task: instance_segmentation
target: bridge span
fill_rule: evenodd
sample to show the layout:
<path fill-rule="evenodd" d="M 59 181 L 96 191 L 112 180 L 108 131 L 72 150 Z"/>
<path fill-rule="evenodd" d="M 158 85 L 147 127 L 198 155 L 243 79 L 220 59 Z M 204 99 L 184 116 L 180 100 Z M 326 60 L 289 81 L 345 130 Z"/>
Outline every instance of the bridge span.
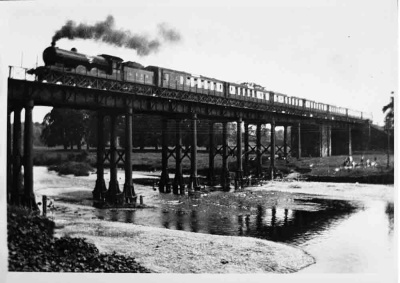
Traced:
<path fill-rule="evenodd" d="M 162 171 L 159 184 L 159 191 L 184 194 L 186 189 L 189 193 L 200 188 L 197 170 L 197 124 L 199 120 L 207 120 L 209 124 L 209 161 L 208 184 L 213 185 L 220 183 L 223 189 L 229 189 L 231 182 L 227 161 L 229 155 L 236 155 L 235 188 L 243 187 L 243 178 L 249 175 L 249 154 L 256 155 L 256 175 L 274 178 L 276 154 L 289 155 L 299 158 L 303 156 L 328 156 L 340 154 L 351 154 L 354 147 L 358 149 L 367 149 L 369 145 L 371 120 L 340 115 L 316 109 L 289 106 L 282 103 L 263 104 L 250 100 L 238 100 L 230 98 L 205 94 L 201 95 L 194 89 L 166 88 L 143 84 L 90 76 L 84 74 L 52 70 L 39 78 L 26 69 L 11 67 L 8 81 L 7 136 L 7 182 L 8 198 L 10 202 L 21 203 L 31 207 L 35 206 L 33 183 L 33 164 L 32 113 L 34 106 L 45 106 L 95 110 L 98 117 L 97 178 L 93 193 L 94 202 L 107 202 L 115 204 L 136 203 L 136 196 L 132 180 L 132 136 L 133 114 L 140 113 L 162 116 Z M 125 150 L 116 149 L 116 118 L 120 115 L 125 116 Z M 182 144 L 182 120 L 191 120 L 191 148 L 184 148 Z M 231 122 L 236 122 L 237 135 L 236 146 L 229 146 L 227 140 L 227 125 Z M 182 171 L 182 160 L 185 156 L 191 159 L 190 182 L 185 186 Z M 271 135 L 270 144 L 261 145 L 261 128 L 263 124 L 271 124 Z M 167 127 L 170 122 L 175 123 L 175 146 L 172 150 L 168 148 Z M 110 116 L 110 147 L 106 150 L 103 133 L 105 116 Z M 275 130 L 277 126 L 284 126 L 284 140 L 282 148 L 275 145 Z M 125 170 L 125 182 L 121 191 L 117 178 L 117 163 L 123 163 Z M 215 144 L 215 123 L 222 123 L 222 147 Z M 222 176 L 216 176 L 214 168 L 214 158 L 218 155 L 222 156 Z M 168 159 L 175 159 L 175 180 L 169 180 L 168 167 Z M 106 159 L 110 164 L 110 182 L 107 189 L 104 179 L 104 163 Z M 250 125 L 256 128 L 256 146 L 249 145 L 249 129 Z M 270 165 L 268 172 L 262 172 L 261 164 L 263 155 L 269 155 Z M 25 108 L 25 128 L 22 142 L 21 117 L 21 110 Z M 13 131 L 13 140 L 11 145 L 11 116 L 12 112 L 14 116 Z M 24 168 L 23 180 L 24 185 L 21 189 L 22 168 Z M 288 127 L 292 136 L 288 142 Z"/>

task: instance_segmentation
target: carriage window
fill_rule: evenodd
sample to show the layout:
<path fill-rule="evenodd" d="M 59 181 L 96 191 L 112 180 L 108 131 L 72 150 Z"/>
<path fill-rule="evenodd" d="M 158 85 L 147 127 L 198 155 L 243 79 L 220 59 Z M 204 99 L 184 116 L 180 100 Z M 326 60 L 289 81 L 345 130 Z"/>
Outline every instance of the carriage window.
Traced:
<path fill-rule="evenodd" d="M 234 86 L 230 86 L 230 94 L 235 94 L 235 87 Z"/>
<path fill-rule="evenodd" d="M 202 88 L 203 86 L 203 80 L 200 80 L 199 78 L 198 83 L 198 88 Z"/>
<path fill-rule="evenodd" d="M 169 74 L 164 73 L 164 81 L 169 81 Z"/>
<path fill-rule="evenodd" d="M 204 89 L 208 89 L 208 81 L 204 81 Z"/>
<path fill-rule="evenodd" d="M 210 90 L 214 90 L 215 88 L 215 83 L 214 82 L 210 82 Z"/>
<path fill-rule="evenodd" d="M 183 76 L 180 76 L 180 84 L 183 85 L 184 84 L 184 80 Z"/>

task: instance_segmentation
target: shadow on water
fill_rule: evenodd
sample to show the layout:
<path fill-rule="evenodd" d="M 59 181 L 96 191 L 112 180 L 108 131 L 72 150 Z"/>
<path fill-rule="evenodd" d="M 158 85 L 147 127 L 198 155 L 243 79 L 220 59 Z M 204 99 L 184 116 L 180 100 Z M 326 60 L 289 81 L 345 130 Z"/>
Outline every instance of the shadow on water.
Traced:
<path fill-rule="evenodd" d="M 246 236 L 294 244 L 300 244 L 317 235 L 322 233 L 341 219 L 344 219 L 361 208 L 349 201 L 299 197 L 292 199 L 291 209 L 281 205 L 259 204 L 244 213 L 240 206 L 237 210 L 230 211 L 226 213 L 221 212 L 222 209 L 203 204 L 194 200 L 182 206 L 178 204 L 173 207 L 164 204 L 161 208 L 156 208 L 137 210 L 106 210 L 97 212 L 99 217 L 103 217 L 107 220 L 138 224 L 187 231 L 220 235 L 241 236 Z"/>

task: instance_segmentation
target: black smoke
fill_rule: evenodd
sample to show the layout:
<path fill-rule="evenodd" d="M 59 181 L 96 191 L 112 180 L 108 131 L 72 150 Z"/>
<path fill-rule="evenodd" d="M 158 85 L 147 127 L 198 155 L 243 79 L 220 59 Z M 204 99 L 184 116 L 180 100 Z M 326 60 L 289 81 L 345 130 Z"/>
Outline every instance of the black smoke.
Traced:
<path fill-rule="evenodd" d="M 181 41 L 181 34 L 176 30 L 169 27 L 164 22 L 158 25 L 158 38 L 151 39 L 147 36 L 144 35 L 132 34 L 128 31 L 115 28 L 115 21 L 113 16 L 109 15 L 105 21 L 98 22 L 92 25 L 81 23 L 77 25 L 74 21 L 70 20 L 55 33 L 52 39 L 52 44 L 63 38 L 73 39 L 77 38 L 84 39 L 91 39 L 104 42 L 110 44 L 121 47 L 124 47 L 136 50 L 139 56 L 144 56 L 153 52 L 157 52 L 163 43 L 172 43 Z"/>

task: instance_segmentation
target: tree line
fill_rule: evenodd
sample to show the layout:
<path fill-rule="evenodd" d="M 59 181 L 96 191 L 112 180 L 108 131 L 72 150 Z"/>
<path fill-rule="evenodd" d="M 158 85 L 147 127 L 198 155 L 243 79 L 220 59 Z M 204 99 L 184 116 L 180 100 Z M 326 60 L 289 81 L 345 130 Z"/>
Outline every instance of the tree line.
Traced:
<path fill-rule="evenodd" d="M 61 108 L 53 108 L 50 112 L 45 115 L 41 127 L 40 140 L 49 147 L 62 146 L 66 149 L 72 149 L 77 148 L 79 151 L 85 145 L 87 149 L 97 146 L 97 117 L 96 112 L 85 110 L 81 110 Z M 141 114 L 135 114 L 133 117 L 133 146 L 142 149 L 146 147 L 152 147 L 158 150 L 161 145 L 162 137 L 162 116 Z M 197 143 L 199 147 L 208 147 L 209 143 L 209 120 L 198 120 L 197 129 Z M 182 137 L 182 142 L 185 147 L 191 145 L 191 119 L 181 121 Z M 119 146 L 124 147 L 125 139 L 125 119 L 124 115 L 120 115 L 117 119 L 116 135 L 118 139 Z M 174 120 L 168 120 L 167 133 L 168 146 L 175 146 L 176 125 Z M 236 144 L 236 133 L 237 129 L 235 123 L 228 123 L 228 143 L 231 145 Z M 216 123 L 214 127 L 215 135 L 215 144 L 222 145 L 222 123 Z M 109 141 L 110 131 L 109 115 L 104 118 L 104 127 L 103 132 L 106 145 Z M 270 139 L 270 129 L 263 125 L 261 130 L 262 144 L 266 144 Z M 249 141 L 254 144 L 256 142 L 255 131 L 255 127 L 249 128 Z M 278 130 L 276 133 L 277 144 L 283 144 L 283 130 Z"/>

